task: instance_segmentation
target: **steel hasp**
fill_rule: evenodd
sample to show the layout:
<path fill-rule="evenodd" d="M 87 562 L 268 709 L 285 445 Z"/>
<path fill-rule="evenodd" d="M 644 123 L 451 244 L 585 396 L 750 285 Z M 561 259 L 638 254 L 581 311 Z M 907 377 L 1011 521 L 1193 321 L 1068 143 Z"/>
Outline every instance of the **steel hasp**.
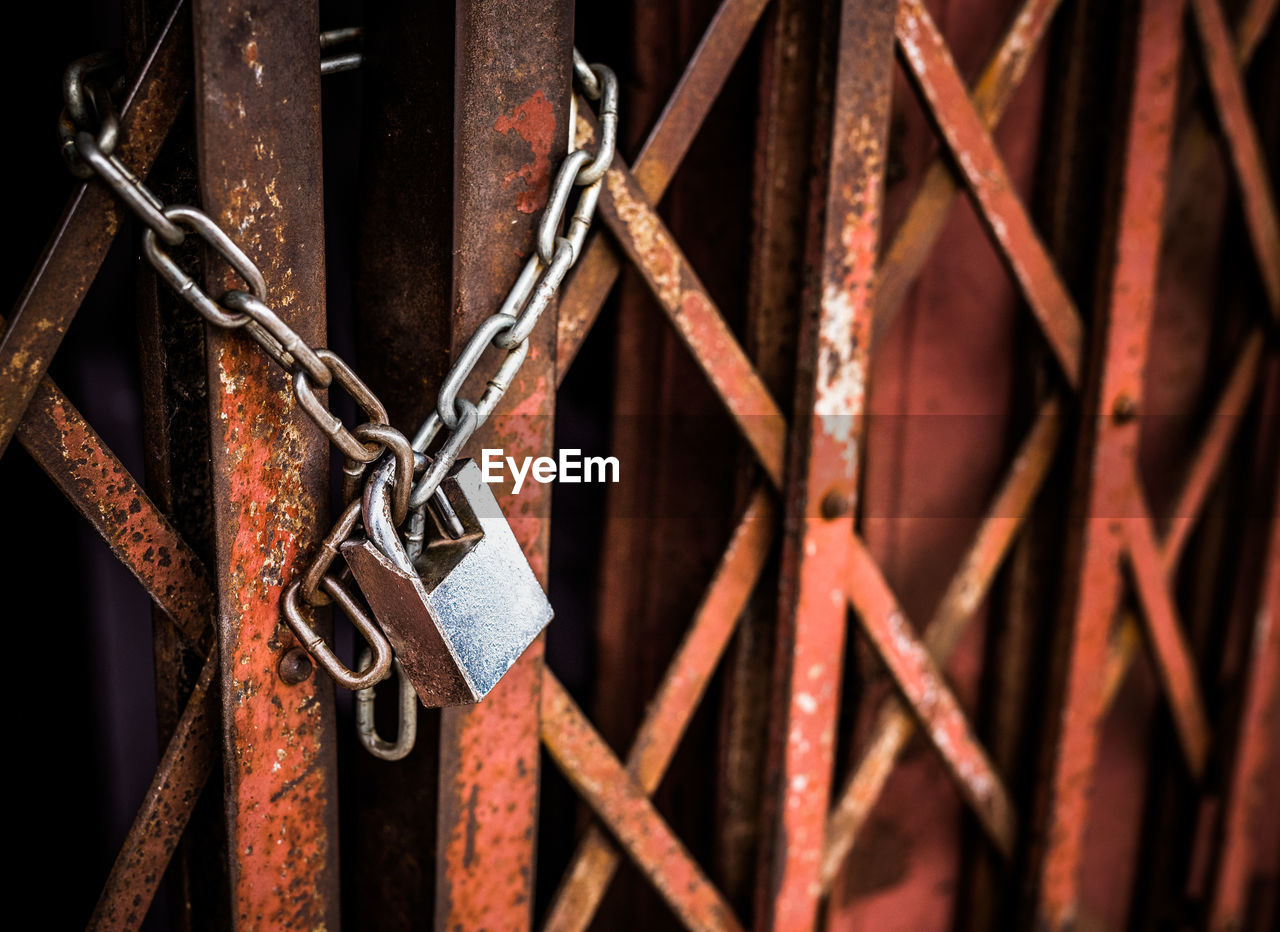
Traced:
<path fill-rule="evenodd" d="M 462 460 L 452 470 L 440 486 L 464 527 L 464 535 L 456 540 L 442 533 L 426 547 L 412 574 L 368 538 L 356 538 L 343 545 L 342 553 L 421 702 L 428 707 L 473 703 L 483 699 L 548 624 L 554 612 L 493 495 L 473 460 Z"/>

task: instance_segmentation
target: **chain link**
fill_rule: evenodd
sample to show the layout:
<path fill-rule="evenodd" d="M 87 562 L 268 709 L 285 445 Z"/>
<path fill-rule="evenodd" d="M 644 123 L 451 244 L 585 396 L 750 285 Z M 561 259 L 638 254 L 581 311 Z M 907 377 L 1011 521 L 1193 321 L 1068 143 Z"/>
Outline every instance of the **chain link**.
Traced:
<path fill-rule="evenodd" d="M 312 347 L 270 307 L 263 272 L 209 216 L 193 206 L 165 205 L 114 155 L 120 120 L 102 78 L 116 67 L 114 57 L 95 54 L 68 67 L 63 84 L 65 108 L 59 123 L 64 157 L 77 177 L 99 177 L 144 224 L 142 251 L 159 275 L 211 324 L 223 329 L 241 329 L 290 375 L 297 404 L 345 456 L 343 494 L 347 506 L 319 546 L 315 559 L 286 590 L 283 614 L 303 645 L 337 682 L 351 689 L 368 689 L 390 674 L 393 656 L 388 641 L 347 587 L 345 574 L 331 572 L 342 544 L 371 519 L 359 493 L 370 463 L 390 457 L 373 475 L 382 483 L 391 482 L 390 519 L 411 560 L 421 551 L 426 504 L 435 498 L 447 526 L 458 523 L 439 487 L 473 434 L 493 412 L 528 356 L 530 335 L 581 252 L 616 145 L 618 86 L 614 72 L 601 64 L 588 64 L 575 48 L 572 73 L 583 96 L 597 104 L 600 132 L 595 153 L 574 148 L 560 166 L 537 230 L 536 247 L 498 311 L 481 323 L 442 381 L 435 408 L 411 441 L 390 425 L 382 402 L 341 358 L 328 349 Z M 358 673 L 345 667 L 308 621 L 309 608 L 337 602 L 369 644 L 371 659 Z M 236 272 L 248 288 L 229 289 L 216 300 L 165 250 L 179 245 L 193 233 Z M 367 420 L 350 429 L 322 403 L 315 392 L 337 384 L 353 399 Z M 476 403 L 461 397 L 462 390 L 490 346 L 505 353 Z M 359 37 L 354 31 L 322 37 L 323 46 Z M 576 188 L 581 190 L 566 223 L 566 213 Z"/>

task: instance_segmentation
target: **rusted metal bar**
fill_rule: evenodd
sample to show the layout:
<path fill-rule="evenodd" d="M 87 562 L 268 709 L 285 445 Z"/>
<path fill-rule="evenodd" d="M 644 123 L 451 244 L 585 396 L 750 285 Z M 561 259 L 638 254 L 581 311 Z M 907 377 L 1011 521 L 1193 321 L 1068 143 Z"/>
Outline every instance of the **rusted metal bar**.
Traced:
<path fill-rule="evenodd" d="M 99 268 L 127 211 L 104 184 L 90 179 L 72 197 L 33 274 L 13 310 L 0 345 L 0 454 L 3 454 Z M 186 2 L 179 1 L 122 107 L 120 137 L 115 153 L 137 176 L 145 178 L 190 88 L 189 63 L 190 22 Z"/>
<path fill-rule="evenodd" d="M 557 679 L 549 671 L 543 675 L 541 729 L 543 743 L 571 783 L 602 819 L 687 928 L 699 930 L 742 930 L 734 914 L 653 807 L 644 789 L 626 772 Z"/>
<path fill-rule="evenodd" d="M 457 8 L 455 74 L 453 351 L 456 355 L 481 321 L 497 309 L 532 248 L 532 226 L 547 196 L 552 170 L 564 156 L 569 127 L 572 6 L 565 0 L 541 0 L 532 4 L 506 0 L 484 0 Z M 532 920 L 533 872 L 539 780 L 539 700 L 544 640 L 540 637 L 479 706 L 447 709 L 442 714 L 435 928 L 528 928 Z M 553 447 L 556 313 L 550 308 L 530 336 L 530 357 L 505 395 L 503 406 L 472 439 L 471 448 L 502 448 L 508 456 L 543 455 Z M 518 495 L 499 495 L 499 501 L 538 578 L 546 586 L 551 487 L 539 485 Z"/>
<path fill-rule="evenodd" d="M 203 564 L 125 468 L 50 379 L 42 379 L 18 427 L 18 439 L 55 484 L 109 545 L 113 553 L 135 576 L 147 592 L 165 612 L 191 647 L 206 644 L 213 610 L 212 588 Z"/>
<path fill-rule="evenodd" d="M 660 200 L 767 5 L 767 0 L 725 0 L 712 20 L 677 87 L 635 161 L 634 170 L 646 200 L 655 203 Z M 560 383 L 595 320 L 622 266 L 607 240 L 597 233 L 589 239 L 584 252 L 562 292 L 558 333 L 556 382 Z"/>
<path fill-rule="evenodd" d="M 88 925 L 89 930 L 131 930 L 140 928 L 212 768 L 215 750 L 213 736 L 217 713 L 215 680 L 219 667 L 216 649 L 208 656 L 124 843 L 116 859 Z"/>
<path fill-rule="evenodd" d="M 686 635 L 647 710 L 624 764 L 628 775 L 642 791 L 651 795 L 657 788 L 704 693 L 746 603 L 763 569 L 773 535 L 775 516 L 770 491 L 760 487 L 750 499 Z M 618 851 L 606 834 L 593 825 L 582 839 L 550 908 L 544 929 L 562 932 L 587 928 L 621 859 Z"/>
<path fill-rule="evenodd" d="M 1078 384 L 1083 341 L 1079 315 L 1036 231 L 984 123 L 974 107 L 945 42 L 921 1 L 906 0 L 898 8 L 896 32 L 906 63 L 948 147 L 952 150 L 979 213 L 1023 292 L 1070 384 Z"/>
<path fill-rule="evenodd" d="M 1136 484 L 1128 507 L 1133 515 L 1124 519 L 1125 547 L 1142 607 L 1146 630 L 1154 661 L 1168 699 L 1180 742 L 1191 773 L 1197 779 L 1203 774 L 1207 758 L 1210 735 L 1210 727 L 1197 672 L 1175 605 L 1167 587 L 1169 574 L 1165 570 L 1149 513 Z"/>
<path fill-rule="evenodd" d="M 764 15 L 752 188 L 752 234 L 748 265 L 744 349 L 769 393 L 784 411 L 790 409 L 799 322 L 794 310 L 802 299 L 806 217 L 810 202 L 805 195 L 812 166 L 823 26 L 834 6 L 824 0 L 776 0 Z M 730 902 L 741 912 L 751 907 L 758 853 L 766 744 L 770 704 L 773 634 L 777 600 L 777 573 L 768 570 L 744 610 L 724 663 L 716 789 L 716 845 L 713 871 Z M 759 480 L 759 465 L 744 450 L 739 471 L 739 494 L 746 497 Z"/>
<path fill-rule="evenodd" d="M 1256 127 L 1250 114 L 1245 88 L 1236 63 L 1236 49 L 1218 0 L 1190 0 L 1190 5 L 1197 27 L 1209 84 L 1241 193 L 1241 204 L 1273 319 L 1280 320 L 1280 221 L 1277 217 L 1277 207 Z"/>
<path fill-rule="evenodd" d="M 1250 0 L 1241 13 L 1236 32 L 1236 54 L 1235 62 L 1242 71 L 1252 59 L 1257 47 L 1271 25 L 1280 6 L 1280 0 Z"/>
<path fill-rule="evenodd" d="M 862 628 L 936 750 L 940 754 L 959 791 L 973 809 L 995 846 L 1007 856 L 1012 853 L 1016 819 L 1003 781 L 995 771 L 928 649 L 909 628 L 904 614 L 864 544 L 856 539 L 852 550 L 847 591 Z"/>
<path fill-rule="evenodd" d="M 604 192 L 598 207 L 602 218 L 639 271 L 680 336 L 701 365 L 775 485 L 782 480 L 786 421 L 673 237 L 621 162 L 617 159 L 607 175 Z"/>
<path fill-rule="evenodd" d="M 1166 170 L 1169 163 L 1181 45 L 1182 0 L 1144 0 L 1138 29 L 1136 63 L 1123 175 L 1109 307 L 1102 313 L 1084 437 L 1082 498 L 1073 517 L 1078 553 L 1064 582 L 1070 596 L 1070 642 L 1065 657 L 1065 682 L 1052 772 L 1048 789 L 1048 812 L 1036 899 L 1036 921 L 1049 931 L 1070 928 L 1077 916 L 1079 874 L 1090 809 L 1090 792 L 1098 756 L 1110 626 L 1123 592 L 1119 566 L 1124 548 L 1123 527 L 1113 518 L 1124 513 L 1132 476 L 1140 426 L 1133 414 L 1141 408 L 1145 356 L 1152 315 L 1162 230 Z"/>
<path fill-rule="evenodd" d="M 1192 529 L 1198 520 L 1212 486 L 1218 476 L 1243 419 L 1257 380 L 1263 344 L 1262 331 L 1255 331 L 1248 339 L 1238 358 L 1229 380 L 1208 420 L 1208 425 L 1192 459 L 1186 478 L 1172 508 L 1164 537 L 1160 544 L 1161 564 L 1165 578 L 1171 579 L 1182 556 Z M 1133 613 L 1127 611 L 1120 621 L 1109 648 L 1104 691 L 1104 705 L 1110 708 L 1141 644 L 1140 623 Z"/>
<path fill-rule="evenodd" d="M 315 673 L 298 683 L 286 683 L 278 671 L 282 656 L 295 642 L 281 616 L 280 600 L 297 562 L 327 528 L 328 448 L 324 434 L 295 405 L 289 377 L 242 334 L 210 329 L 207 335 L 222 691 L 222 719 L 234 927 L 240 929 L 286 926 L 337 929 L 339 922 L 337 887 L 336 766 L 332 681 Z M 311 345 L 325 345 L 324 241 L 320 155 L 318 22 L 315 4 L 304 0 L 269 4 L 199 0 L 193 4 L 197 93 L 197 139 L 203 207 L 263 271 L 273 309 Z M 216 296 L 239 281 L 229 268 L 208 271 L 208 288 Z"/>
<path fill-rule="evenodd" d="M 1043 404 L 1028 435 L 1010 467 L 1005 482 L 992 501 L 985 519 L 922 635 L 929 654 L 941 665 L 954 649 L 974 612 L 985 598 L 1000 566 L 1030 514 L 1031 508 L 1052 464 L 1061 430 L 1059 403 L 1051 399 Z M 882 792 L 897 761 L 917 727 L 909 710 L 895 697 L 882 703 L 864 750 L 828 819 L 820 877 L 824 891 L 828 890 Z"/>
<path fill-rule="evenodd" d="M 1272 501 L 1271 530 L 1262 575 L 1262 586 L 1251 634 L 1250 657 L 1236 749 L 1230 774 L 1222 826 L 1219 863 L 1207 927 L 1217 932 L 1245 928 L 1249 913 L 1250 878 L 1264 856 L 1264 827 L 1273 816 L 1274 776 L 1277 770 L 1276 723 L 1280 721 L 1280 484 Z"/>
<path fill-rule="evenodd" d="M 893 2 L 846 3 L 840 14 L 822 227 L 813 231 L 811 261 L 816 280 L 806 295 L 801 327 L 785 506 L 786 536 L 783 548 L 775 677 L 776 689 L 766 793 L 768 799 L 756 907 L 757 926 L 764 929 L 809 929 L 816 920 L 819 865 L 834 762 L 834 738 L 847 609 L 844 598 L 852 533 L 871 320 L 871 289 L 875 272 L 882 202 L 892 70 Z"/>
<path fill-rule="evenodd" d="M 959 186 L 951 166 L 943 155 L 938 155 L 930 164 L 908 211 L 886 252 L 877 276 L 875 291 L 876 310 L 873 337 L 873 347 L 887 330 L 910 287 L 921 271 L 941 233 Z M 1045 35 L 1062 0 L 1027 0 L 1013 21 L 973 87 L 971 97 L 974 110 L 986 131 L 993 131 L 1000 121 Z"/>

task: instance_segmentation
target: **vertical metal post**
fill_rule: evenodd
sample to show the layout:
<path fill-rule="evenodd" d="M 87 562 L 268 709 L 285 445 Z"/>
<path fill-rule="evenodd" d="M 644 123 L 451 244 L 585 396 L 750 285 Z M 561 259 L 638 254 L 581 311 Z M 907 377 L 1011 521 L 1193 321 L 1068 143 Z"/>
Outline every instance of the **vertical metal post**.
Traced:
<path fill-rule="evenodd" d="M 298 685 L 285 684 L 277 672 L 282 653 L 295 642 L 280 615 L 280 598 L 297 561 L 326 529 L 329 451 L 325 437 L 295 405 L 288 376 L 242 334 L 210 330 L 207 336 L 223 709 L 223 731 L 233 913 L 235 928 L 338 928 L 335 745 L 331 680 L 318 672 Z M 318 18 L 313 0 L 290 0 L 266 5 L 245 0 L 199 0 L 194 5 L 197 137 L 203 207 L 263 270 L 272 307 L 313 346 L 325 343 L 324 252 L 320 145 Z M 215 294 L 240 285 L 233 272 L 219 263 L 208 271 L 208 289 Z"/>
<path fill-rule="evenodd" d="M 824 16 L 833 5 L 822 0 L 781 0 L 771 5 L 764 18 L 753 188 L 754 215 L 749 267 L 745 348 L 763 383 L 784 410 L 788 409 L 794 379 L 798 318 L 794 311 L 802 297 L 807 178 L 812 166 L 819 49 Z M 745 916 L 750 908 L 758 853 L 763 769 L 770 700 L 769 686 L 777 602 L 776 578 L 768 566 L 742 617 L 725 664 L 718 761 L 716 873 L 728 898 Z M 745 500 L 759 481 L 760 469 L 752 455 L 741 470 L 739 494 Z"/>
<path fill-rule="evenodd" d="M 454 191 L 455 202 L 452 344 L 456 354 L 482 320 L 497 309 L 533 246 L 533 225 L 546 199 L 553 170 L 564 156 L 569 138 L 569 103 L 573 25 L 572 4 L 564 0 L 481 0 L 456 7 Z M 444 710 L 441 731 L 436 928 L 527 928 L 531 922 L 539 774 L 539 709 L 543 644 L 540 637 L 480 705 Z M 498 412 L 471 441 L 471 451 L 501 447 L 508 456 L 545 455 L 552 449 L 555 377 L 556 313 L 548 311 L 531 334 L 529 357 Z M 546 585 L 550 487 L 533 484 L 519 496 L 501 495 L 500 502 L 539 579 Z"/>
<path fill-rule="evenodd" d="M 812 928 L 816 918 L 819 872 L 833 772 L 834 740 L 847 610 L 844 596 L 848 572 L 871 323 L 872 295 L 880 224 L 893 67 L 894 3 L 890 0 L 862 3 L 847 0 L 841 8 L 835 69 L 826 183 L 820 225 L 812 227 L 809 251 L 818 286 L 807 293 L 799 338 L 795 403 L 785 501 L 786 528 L 780 586 L 780 611 L 775 676 L 777 702 L 770 732 L 771 759 L 767 785 L 772 808 L 767 812 L 757 897 L 757 925 L 769 930 Z"/>
<path fill-rule="evenodd" d="M 1084 479 L 1072 519 L 1074 542 L 1064 583 L 1069 597 L 1070 641 L 1065 654 L 1065 677 L 1053 770 L 1049 787 L 1049 810 L 1036 904 L 1037 926 L 1052 930 L 1070 928 L 1076 919 L 1084 837 L 1089 823 L 1091 791 L 1105 709 L 1105 684 L 1110 630 L 1123 593 L 1121 559 L 1125 548 L 1123 513 L 1131 500 L 1139 435 L 1144 373 L 1161 244 L 1167 172 L 1177 99 L 1177 76 L 1182 44 L 1182 0 L 1143 0 L 1138 32 L 1135 67 L 1109 303 L 1094 324 L 1093 375 L 1086 399 L 1081 458 Z"/>

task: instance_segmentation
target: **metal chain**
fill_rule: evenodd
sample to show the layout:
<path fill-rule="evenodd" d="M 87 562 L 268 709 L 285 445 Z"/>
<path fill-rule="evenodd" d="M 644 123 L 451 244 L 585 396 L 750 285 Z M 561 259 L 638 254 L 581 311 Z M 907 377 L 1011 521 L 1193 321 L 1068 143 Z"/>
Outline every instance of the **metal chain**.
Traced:
<path fill-rule="evenodd" d="M 595 153 L 575 148 L 560 166 L 537 230 L 536 248 L 499 310 L 479 326 L 443 380 L 434 410 L 411 441 L 389 424 L 384 404 L 342 359 L 328 349 L 312 347 L 269 306 L 266 282 L 259 268 L 207 214 L 195 207 L 165 204 L 113 154 L 119 134 L 119 118 L 102 78 L 116 67 L 112 57 L 98 54 L 71 64 L 63 80 L 65 109 L 58 125 L 68 166 L 78 177 L 102 179 L 144 224 L 143 253 L 162 278 L 210 323 L 222 329 L 241 329 L 290 375 L 296 402 L 345 456 L 343 495 L 346 507 L 322 542 L 314 560 L 284 592 L 284 616 L 304 647 L 339 684 L 353 690 L 369 689 L 389 675 L 394 661 L 389 643 L 347 586 L 349 574 L 332 572 L 341 547 L 363 520 L 360 490 L 369 464 L 387 455 L 393 474 L 391 513 L 411 561 L 421 553 L 427 503 L 435 500 L 447 526 L 458 521 L 439 488 L 473 433 L 491 415 L 529 354 L 528 337 L 581 252 L 616 145 L 618 86 L 614 72 L 604 65 L 589 63 L 574 49 L 573 74 L 583 96 L 596 103 L 601 136 Z M 337 602 L 369 644 L 371 656 L 358 673 L 345 666 L 312 627 L 306 607 Z M 166 252 L 193 233 L 234 269 L 245 285 L 213 298 Z M 350 429 L 324 406 L 315 391 L 339 385 L 356 403 L 367 420 Z M 506 353 L 475 404 L 459 395 L 489 345 Z M 354 37 L 345 33 L 323 36 L 325 47 Z M 582 188 L 566 223 L 566 214 L 575 188 Z"/>

